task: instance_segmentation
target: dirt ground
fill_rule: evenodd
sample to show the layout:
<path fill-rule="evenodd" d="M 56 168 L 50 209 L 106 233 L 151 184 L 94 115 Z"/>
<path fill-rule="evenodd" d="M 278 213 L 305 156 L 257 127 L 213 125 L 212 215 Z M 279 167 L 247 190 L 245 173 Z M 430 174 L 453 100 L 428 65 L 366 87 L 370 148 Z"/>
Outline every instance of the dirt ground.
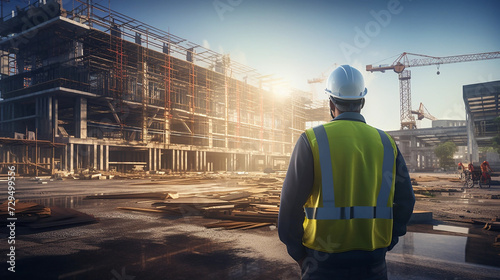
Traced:
<path fill-rule="evenodd" d="M 247 192 L 269 203 L 277 203 L 285 173 L 238 173 L 215 174 L 203 174 L 118 176 L 111 180 L 40 179 L 44 183 L 26 178 L 19 178 L 16 198 L 25 201 L 32 201 L 49 207 L 56 206 L 74 209 L 95 217 L 99 222 L 87 224 L 34 231 L 23 227 L 16 228 L 16 275 L 7 271 L 6 254 L 10 250 L 7 231 L 0 231 L 0 279 L 218 279 L 300 279 L 300 268 L 288 255 L 285 247 L 279 240 L 275 225 L 243 230 L 238 229 L 206 228 L 207 224 L 221 221 L 213 218 L 205 218 L 195 211 L 178 214 L 130 211 L 119 209 L 125 207 L 151 208 L 155 200 L 147 198 L 133 199 L 86 199 L 90 195 L 155 192 L 176 192 L 179 196 L 175 201 L 194 196 L 203 200 L 225 198 Z M 500 247 L 492 246 L 499 231 L 487 231 L 471 220 L 487 222 L 500 215 L 500 185 L 493 185 L 488 189 L 464 189 L 456 174 L 434 173 L 415 173 L 410 176 L 416 180 L 415 190 L 417 198 L 415 210 L 433 211 L 434 220 L 430 223 L 409 225 L 407 233 L 387 256 L 389 279 L 497 279 L 500 274 Z M 0 199 L 7 200 L 7 192 L 1 192 Z"/>
<path fill-rule="evenodd" d="M 500 218 L 500 190 L 499 177 L 492 177 L 492 185 L 488 188 L 480 188 L 476 183 L 473 188 L 465 188 L 459 178 L 458 174 L 448 173 L 411 173 L 411 178 L 416 180 L 417 184 L 413 186 L 417 197 L 417 201 L 415 206 L 415 210 L 432 211 L 434 220 L 448 221 L 450 220 L 459 221 L 476 220 L 486 222 L 496 218 Z"/>

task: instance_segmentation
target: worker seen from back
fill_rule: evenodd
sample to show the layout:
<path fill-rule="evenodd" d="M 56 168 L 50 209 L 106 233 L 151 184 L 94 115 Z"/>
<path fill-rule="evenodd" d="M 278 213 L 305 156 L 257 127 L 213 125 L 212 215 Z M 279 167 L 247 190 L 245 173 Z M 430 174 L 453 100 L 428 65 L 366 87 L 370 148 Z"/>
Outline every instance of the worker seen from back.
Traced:
<path fill-rule="evenodd" d="M 386 253 L 396 245 L 398 238 L 406 233 L 406 227 L 413 210 L 415 199 L 408 171 L 405 162 L 394 141 L 386 132 L 367 125 L 364 118 L 360 113 L 365 101 L 366 90 L 362 74 L 348 65 L 342 65 L 333 71 L 328 78 L 326 92 L 329 96 L 332 121 L 306 130 L 299 138 L 292 154 L 282 190 L 278 226 L 280 240 L 286 244 L 288 253 L 301 267 L 302 279 L 387 279 L 387 271 L 385 259 Z"/>
<path fill-rule="evenodd" d="M 490 173 L 492 171 L 488 162 L 489 161 L 483 161 L 483 162 L 480 166 L 482 174 L 483 173 Z"/>
<path fill-rule="evenodd" d="M 480 166 L 481 170 L 481 178 L 482 182 L 488 182 L 488 180 L 491 180 L 491 176 L 490 174 L 492 171 L 488 162 L 489 161 L 483 161 Z"/>

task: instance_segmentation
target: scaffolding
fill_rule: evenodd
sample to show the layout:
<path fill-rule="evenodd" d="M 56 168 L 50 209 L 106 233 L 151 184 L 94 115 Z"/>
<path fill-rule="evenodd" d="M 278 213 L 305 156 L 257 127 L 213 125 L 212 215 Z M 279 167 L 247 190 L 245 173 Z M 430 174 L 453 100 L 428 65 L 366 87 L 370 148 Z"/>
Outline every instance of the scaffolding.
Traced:
<path fill-rule="evenodd" d="M 233 161 L 246 162 L 240 166 L 251 169 L 272 165 L 271 157 L 281 158 L 289 156 L 296 141 L 305 128 L 306 112 L 303 104 L 308 93 L 293 89 L 287 97 L 279 96 L 271 89 L 262 87 L 262 75 L 252 68 L 231 60 L 228 54 L 221 54 L 115 11 L 97 3 L 90 4 L 86 1 L 75 1 L 71 10 L 64 9 L 58 1 L 38 1 L 10 16 L 4 18 L 0 25 L 1 77 L 0 81 L 1 101 L 0 137 L 13 137 L 14 132 L 38 130 L 38 139 L 78 145 L 84 150 L 90 147 L 92 156 L 111 152 L 110 164 L 123 166 L 125 162 L 146 163 L 148 169 L 170 168 L 174 170 L 209 170 L 212 163 L 215 170 L 236 170 Z M 71 147 L 62 152 L 67 158 L 65 168 L 84 167 L 82 161 L 73 159 L 71 155 L 77 148 Z M 24 31 L 22 25 L 26 20 L 34 22 L 33 18 L 45 20 Z M 119 152 L 131 147 L 137 151 L 136 155 L 126 155 Z M 105 164 L 97 164 L 95 159 L 86 161 L 94 163 L 103 169 L 109 167 Z"/>

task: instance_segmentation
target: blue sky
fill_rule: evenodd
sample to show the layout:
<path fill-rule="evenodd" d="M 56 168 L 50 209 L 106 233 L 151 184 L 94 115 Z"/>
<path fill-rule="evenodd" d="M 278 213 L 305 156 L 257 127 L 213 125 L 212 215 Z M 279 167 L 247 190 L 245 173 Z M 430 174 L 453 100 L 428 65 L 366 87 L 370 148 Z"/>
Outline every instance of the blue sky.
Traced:
<path fill-rule="evenodd" d="M 201 45 L 208 46 L 215 51 L 230 54 L 232 59 L 254 68 L 261 74 L 274 74 L 289 81 L 292 86 L 305 90 L 315 90 L 320 98 L 327 98 L 322 94 L 323 84 L 308 85 L 307 79 L 318 77 L 331 70 L 333 64 L 350 64 L 358 68 L 365 76 L 368 92 L 366 105 L 362 112 L 369 124 L 385 130 L 399 129 L 399 85 L 396 73 L 369 73 L 364 70 L 366 64 L 375 64 L 391 63 L 399 53 L 408 52 L 437 56 L 445 56 L 496 51 L 500 51 L 499 17 L 500 1 L 434 1 L 402 0 L 360 1 L 222 0 L 154 1 L 111 0 L 107 1 L 94 1 L 134 18 Z M 430 113 L 441 119 L 466 119 L 462 96 L 462 86 L 466 84 L 500 80 L 500 59 L 485 61 L 440 65 L 440 76 L 436 75 L 436 66 L 409 68 L 412 72 L 412 107 L 416 109 L 422 101 Z M 74 1 L 62 1 L 70 10 Z M 16 4 L 22 6 L 22 1 L 11 1 L 8 5 Z M 429 126 L 430 122 L 424 121 L 421 126 Z"/>

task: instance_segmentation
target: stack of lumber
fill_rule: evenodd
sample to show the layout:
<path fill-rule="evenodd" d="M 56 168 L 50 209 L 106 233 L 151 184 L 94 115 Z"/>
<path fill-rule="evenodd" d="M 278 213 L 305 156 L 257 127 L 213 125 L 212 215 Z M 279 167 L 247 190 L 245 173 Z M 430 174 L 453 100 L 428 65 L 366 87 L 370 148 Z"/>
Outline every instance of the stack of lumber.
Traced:
<path fill-rule="evenodd" d="M 487 222 L 483 228 L 487 230 L 500 231 L 500 222 L 497 222 L 493 221 L 491 222 Z"/>
<path fill-rule="evenodd" d="M 243 181 L 245 185 L 252 185 L 247 189 L 228 192 L 227 191 L 199 194 L 198 196 L 182 197 L 171 200 L 165 200 L 163 196 L 155 198 L 163 200 L 152 203 L 150 208 L 128 207 L 117 207 L 122 210 L 179 215 L 187 216 L 192 215 L 200 215 L 207 218 L 225 220 L 218 226 L 212 227 L 221 227 L 231 229 L 241 228 L 242 229 L 254 228 L 277 223 L 279 209 L 281 181 L 274 178 L 250 178 L 250 180 Z M 123 194 L 119 196 L 115 195 L 111 196 L 97 196 L 91 198 L 132 198 L 132 196 Z M 140 198 L 147 198 L 143 196 Z"/>
<path fill-rule="evenodd" d="M 19 225 L 34 229 L 44 229 L 62 226 L 68 226 L 72 225 L 97 222 L 93 216 L 71 209 L 54 206 L 48 207 L 32 202 L 22 202 L 16 201 L 15 206 L 6 202 L 0 204 L 0 219 L 6 221 L 6 217 L 15 217 Z M 9 210 L 14 212 L 16 215 L 9 215 Z M 10 205 L 11 209 L 8 208 Z"/>
<path fill-rule="evenodd" d="M 35 229 L 43 229 L 61 226 L 71 226 L 80 224 L 93 223 L 97 221 L 94 216 L 83 213 L 79 211 L 73 209 L 60 207 L 56 206 L 51 206 L 51 215 L 47 217 L 41 218 L 34 222 L 27 225 L 29 227 Z"/>
<path fill-rule="evenodd" d="M 207 228 L 222 228 L 230 230 L 233 229 L 251 229 L 271 225 L 271 223 L 259 223 L 251 222 L 231 221 L 220 221 L 222 222 L 217 222 L 204 225 Z"/>
<path fill-rule="evenodd" d="M 161 200 L 170 199 L 174 199 L 179 197 L 177 193 L 175 192 L 150 192 L 148 193 L 137 193 L 115 194 L 106 194 L 86 196 L 87 199 L 156 199 Z"/>
<path fill-rule="evenodd" d="M 15 202 L 8 204 L 10 203 L 6 201 L 0 205 L 0 217 L 4 218 L 11 217 L 15 217 L 19 221 L 33 221 L 37 219 L 42 217 L 46 217 L 51 215 L 51 209 L 39 204 L 32 202 L 21 202 L 17 199 Z M 9 212 L 16 214 L 14 215 L 10 215 Z"/>

